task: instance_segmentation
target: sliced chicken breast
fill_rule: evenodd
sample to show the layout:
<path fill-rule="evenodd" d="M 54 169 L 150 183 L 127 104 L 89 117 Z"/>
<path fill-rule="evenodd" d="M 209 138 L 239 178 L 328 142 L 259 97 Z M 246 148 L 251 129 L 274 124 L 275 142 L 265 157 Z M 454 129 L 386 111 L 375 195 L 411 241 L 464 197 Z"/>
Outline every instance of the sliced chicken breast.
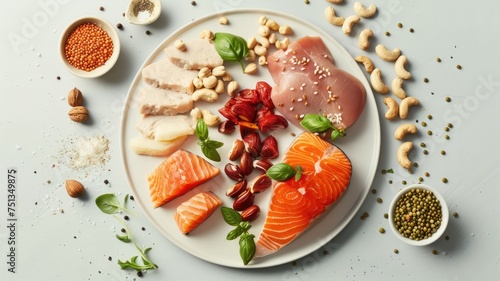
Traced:
<path fill-rule="evenodd" d="M 171 63 L 169 59 L 163 59 L 165 60 L 158 61 L 144 67 L 142 71 L 142 77 L 143 81 L 152 86 L 158 88 L 168 89 L 180 92 L 191 94 L 194 90 L 193 79 L 197 77 L 198 72 L 181 68 Z"/>
<path fill-rule="evenodd" d="M 179 67 L 190 70 L 198 70 L 204 67 L 212 69 L 223 64 L 223 60 L 222 59 L 217 52 L 212 41 L 208 39 L 196 39 L 185 43 L 186 49 L 182 51 L 178 49 L 174 46 L 167 47 L 165 50 L 171 62 Z"/>
<path fill-rule="evenodd" d="M 184 115 L 167 116 L 161 115 L 148 115 L 141 119 L 136 127 L 143 137 L 153 139 L 157 141 L 171 141 L 180 137 L 194 134 L 194 124 L 193 120 L 190 116 Z"/>
<path fill-rule="evenodd" d="M 147 115 L 176 115 L 190 111 L 193 107 L 193 101 L 190 94 L 188 94 L 165 89 L 148 87 L 146 88 L 141 88 L 139 92 L 137 100 L 139 108 L 139 113 Z"/>

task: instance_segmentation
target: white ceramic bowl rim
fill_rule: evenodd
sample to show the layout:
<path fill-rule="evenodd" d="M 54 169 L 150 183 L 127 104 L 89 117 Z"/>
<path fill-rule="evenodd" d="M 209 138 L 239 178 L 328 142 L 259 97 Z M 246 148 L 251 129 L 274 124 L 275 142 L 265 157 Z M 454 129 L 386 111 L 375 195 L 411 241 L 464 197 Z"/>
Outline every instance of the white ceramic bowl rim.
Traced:
<path fill-rule="evenodd" d="M 117 32 L 111 24 L 107 21 L 101 18 L 93 16 L 84 16 L 79 18 L 68 24 L 62 33 L 60 38 L 59 49 L 60 58 L 67 69 L 73 74 L 80 77 L 89 78 L 93 78 L 101 76 L 109 71 L 113 67 L 117 60 L 119 56 L 120 52 L 120 41 Z M 107 32 L 113 42 L 113 53 L 111 57 L 107 60 L 105 64 L 89 72 L 79 69 L 75 67 L 68 63 L 65 56 L 64 46 L 66 41 L 68 37 L 75 28 L 84 23 L 92 23 L 97 25 Z"/>
<path fill-rule="evenodd" d="M 416 246 L 421 246 L 428 245 L 434 242 L 442 236 L 446 229 L 449 219 L 449 212 L 447 204 L 443 196 L 434 188 L 428 185 L 422 184 L 414 184 L 406 187 L 400 190 L 395 196 L 392 201 L 390 205 L 389 212 L 389 221 L 390 227 L 393 232 L 399 239 L 408 244 Z M 434 196 L 439 200 L 442 208 L 442 221 L 440 226 L 436 232 L 430 237 L 426 239 L 420 240 L 412 240 L 401 235 L 394 225 L 393 221 L 394 217 L 394 211 L 396 203 L 402 195 L 406 193 L 410 190 L 416 188 L 425 189 L 433 192 Z"/>

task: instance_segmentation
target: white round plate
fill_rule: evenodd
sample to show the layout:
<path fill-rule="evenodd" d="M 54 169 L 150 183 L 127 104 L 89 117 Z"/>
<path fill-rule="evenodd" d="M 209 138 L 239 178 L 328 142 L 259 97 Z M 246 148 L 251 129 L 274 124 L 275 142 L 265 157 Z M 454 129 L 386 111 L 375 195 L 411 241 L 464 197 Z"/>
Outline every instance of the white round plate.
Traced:
<path fill-rule="evenodd" d="M 320 36 L 331 51 L 337 66 L 351 73 L 361 81 L 367 90 L 367 100 L 365 108 L 359 120 L 347 130 L 347 136 L 336 144 L 346 153 L 352 162 L 353 172 L 350 185 L 342 197 L 318 220 L 305 232 L 291 243 L 272 255 L 255 259 L 245 267 L 239 255 L 238 240 L 226 241 L 226 235 L 233 228 L 225 223 L 219 211 L 215 212 L 209 219 L 188 235 L 183 235 L 179 230 L 173 218 L 176 207 L 181 203 L 200 191 L 211 190 L 221 198 L 226 206 L 232 206 L 233 199 L 225 195 L 226 189 L 234 183 L 224 175 L 223 168 L 228 161 L 213 164 L 221 169 L 221 175 L 157 209 L 153 209 L 149 194 L 147 176 L 166 158 L 136 155 L 129 147 L 130 140 L 139 134 L 135 127 L 140 117 L 135 99 L 139 89 L 144 86 L 139 70 L 129 90 L 122 118 L 122 130 L 121 141 L 124 165 L 132 190 L 137 202 L 160 232 L 174 244 L 191 254 L 197 257 L 213 263 L 230 267 L 260 268 L 274 266 L 293 261 L 310 253 L 324 245 L 333 238 L 349 223 L 364 201 L 372 183 L 378 163 L 380 148 L 380 124 L 375 101 L 370 86 L 356 62 L 340 44 L 324 31 L 298 18 L 273 11 L 250 9 L 237 9 L 210 15 L 196 20 L 179 29 L 163 41 L 148 58 L 141 68 L 153 62 L 167 58 L 163 49 L 180 39 L 186 42 L 197 37 L 202 30 L 208 29 L 214 32 L 228 32 L 246 38 L 257 36 L 258 18 L 263 14 L 281 24 L 287 24 L 293 28 L 294 34 L 290 36 L 291 41 L 304 36 Z M 254 88 L 257 81 L 263 80 L 273 86 L 273 82 L 266 68 L 261 67 L 257 75 L 244 75 L 238 63 L 228 62 L 226 66 L 235 80 L 240 84 L 240 88 Z M 252 224 L 251 233 L 258 237 L 266 215 L 268 202 L 271 191 L 256 195 L 256 203 L 263 209 L 260 218 Z M 225 144 L 219 151 L 224 160 L 232 144 L 234 138 L 240 137 L 238 131 L 228 136 L 219 134 L 215 128 L 210 128 L 210 137 Z M 291 133 L 299 134 L 302 130 L 292 125 L 287 129 L 273 134 L 279 141 L 280 151 L 284 152 L 293 139 Z M 195 106 L 215 112 L 224 104 L 228 97 L 225 93 L 215 104 L 199 103 Z M 183 148 L 200 155 L 202 154 L 194 135 L 185 144 Z M 230 25 L 219 25 L 218 20 L 222 14 L 230 20 Z"/>

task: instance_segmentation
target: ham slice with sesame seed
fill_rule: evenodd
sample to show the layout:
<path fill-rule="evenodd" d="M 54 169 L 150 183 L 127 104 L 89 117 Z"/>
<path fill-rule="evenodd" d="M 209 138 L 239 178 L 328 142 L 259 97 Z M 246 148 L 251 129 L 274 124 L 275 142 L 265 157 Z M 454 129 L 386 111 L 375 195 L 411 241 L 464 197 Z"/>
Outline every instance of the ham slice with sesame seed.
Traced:
<path fill-rule="evenodd" d="M 362 83 L 355 77 L 349 73 L 335 66 L 332 55 L 320 37 L 303 37 L 291 43 L 286 51 L 279 50 L 268 56 L 268 68 L 276 86 L 274 86 L 271 94 L 272 100 L 278 111 L 292 123 L 301 128 L 300 121 L 304 115 L 309 113 L 320 114 L 328 117 L 334 126 L 340 129 L 345 129 L 353 125 L 360 115 L 364 108 L 366 100 L 366 91 Z"/>

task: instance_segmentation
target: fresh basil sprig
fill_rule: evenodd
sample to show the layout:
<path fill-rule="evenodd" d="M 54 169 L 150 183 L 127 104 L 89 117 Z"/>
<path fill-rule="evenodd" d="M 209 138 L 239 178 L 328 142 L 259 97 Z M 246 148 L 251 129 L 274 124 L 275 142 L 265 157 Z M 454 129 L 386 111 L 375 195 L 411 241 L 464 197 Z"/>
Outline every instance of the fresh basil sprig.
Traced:
<path fill-rule="evenodd" d="M 126 208 L 126 202 L 129 194 L 125 195 L 123 202 L 123 207 L 120 203 L 117 197 L 113 194 L 103 194 L 96 198 L 95 202 L 98 208 L 104 213 L 113 215 L 113 217 L 121 223 L 125 231 L 126 235 L 116 235 L 117 239 L 125 243 L 133 242 L 133 244 L 139 252 L 142 260 L 142 264 L 137 263 L 138 256 L 135 256 L 124 262 L 118 260 L 118 264 L 120 265 L 121 269 L 125 269 L 130 268 L 139 271 L 147 270 L 152 269 L 157 269 L 157 266 L 148 258 L 147 254 L 151 248 L 143 249 L 139 247 L 127 226 L 122 220 L 118 218 L 115 214 L 121 211 L 125 211 L 138 217 L 135 213 Z"/>
<path fill-rule="evenodd" d="M 249 52 L 246 40 L 242 37 L 227 33 L 218 32 L 214 34 L 214 45 L 216 50 L 222 59 L 226 61 L 238 61 L 241 65 L 243 72 L 245 68 L 243 62 L 244 58 L 248 55 L 248 51 Z"/>
<path fill-rule="evenodd" d="M 320 114 L 306 114 L 300 122 L 301 126 L 302 126 L 309 131 L 313 133 L 319 133 L 324 132 L 332 128 L 331 139 L 336 140 L 337 138 L 345 136 L 345 129 L 339 129 L 332 125 L 332 122 L 326 117 Z"/>
<path fill-rule="evenodd" d="M 297 165 L 295 169 L 290 165 L 286 163 L 277 163 L 272 166 L 267 170 L 266 174 L 272 179 L 278 181 L 285 181 L 295 176 L 295 181 L 301 180 L 300 179 L 303 171 L 301 167 Z"/>
<path fill-rule="evenodd" d="M 221 157 L 217 150 L 219 148 L 223 146 L 223 143 L 218 141 L 212 140 L 209 137 L 208 127 L 207 126 L 203 119 L 199 119 L 197 122 L 195 131 L 196 135 L 199 140 L 198 144 L 200 145 L 203 154 L 209 159 L 217 162 L 221 162 Z"/>
<path fill-rule="evenodd" d="M 240 256 L 244 264 L 247 265 L 253 258 L 255 254 L 256 249 L 255 240 L 254 241 L 255 236 L 247 231 L 252 227 L 248 221 L 243 221 L 240 213 L 231 208 L 226 207 L 222 206 L 221 209 L 222 215 L 226 223 L 230 225 L 236 227 L 228 233 L 226 237 L 227 240 L 233 240 L 239 237 L 239 250 Z"/>

